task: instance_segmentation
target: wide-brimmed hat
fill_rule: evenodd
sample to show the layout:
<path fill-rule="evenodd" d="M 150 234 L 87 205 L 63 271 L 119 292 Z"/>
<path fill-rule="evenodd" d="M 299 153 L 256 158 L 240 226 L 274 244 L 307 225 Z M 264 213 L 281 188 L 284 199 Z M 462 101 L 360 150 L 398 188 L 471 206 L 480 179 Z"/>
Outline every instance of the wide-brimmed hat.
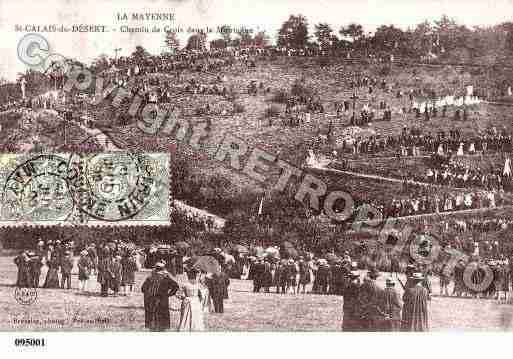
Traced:
<path fill-rule="evenodd" d="M 418 272 L 414 272 L 410 277 L 410 279 L 417 281 L 421 281 L 424 280 L 424 276 L 423 273 Z"/>
<path fill-rule="evenodd" d="M 374 279 L 378 277 L 379 277 L 380 273 L 376 268 L 371 268 L 368 272 L 368 277 L 372 279 Z"/>
<path fill-rule="evenodd" d="M 349 272 L 349 277 L 352 278 L 358 278 L 360 275 L 361 274 L 357 271 L 353 271 Z"/>

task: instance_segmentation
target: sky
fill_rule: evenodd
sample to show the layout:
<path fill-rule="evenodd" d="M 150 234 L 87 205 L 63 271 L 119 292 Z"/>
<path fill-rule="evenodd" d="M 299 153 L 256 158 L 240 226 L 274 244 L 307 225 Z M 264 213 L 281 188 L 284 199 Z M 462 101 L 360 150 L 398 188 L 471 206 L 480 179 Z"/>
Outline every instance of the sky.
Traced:
<path fill-rule="evenodd" d="M 163 50 L 164 33 L 145 33 L 131 34 L 121 32 L 121 26 L 172 27 L 213 27 L 229 24 L 235 27 L 246 27 L 255 31 L 265 30 L 273 39 L 282 23 L 292 14 L 304 14 L 312 25 L 319 22 L 327 22 L 338 32 L 340 26 L 353 22 L 361 23 L 367 31 L 372 31 L 380 25 L 393 25 L 405 29 L 426 20 L 434 20 L 445 14 L 468 26 L 491 25 L 510 20 L 513 13 L 513 0 L 358 0 L 133 0 L 48 0 L 37 2 L 30 0 L 0 0 L 0 77 L 13 80 L 18 72 L 26 70 L 26 66 L 17 57 L 16 51 L 19 41 L 27 32 L 14 32 L 15 25 L 46 25 L 53 24 L 69 26 L 76 24 L 107 25 L 109 33 L 44 33 L 52 51 L 88 63 L 103 52 L 113 57 L 115 48 L 121 48 L 120 55 L 129 55 L 139 43 L 151 53 L 159 53 Z M 160 21 L 119 21 L 116 15 L 126 13 L 129 17 L 133 13 L 174 13 L 175 20 L 171 22 Z M 188 34 L 184 33 L 179 36 L 183 45 Z M 209 36 L 209 40 L 219 36 L 214 33 Z"/>

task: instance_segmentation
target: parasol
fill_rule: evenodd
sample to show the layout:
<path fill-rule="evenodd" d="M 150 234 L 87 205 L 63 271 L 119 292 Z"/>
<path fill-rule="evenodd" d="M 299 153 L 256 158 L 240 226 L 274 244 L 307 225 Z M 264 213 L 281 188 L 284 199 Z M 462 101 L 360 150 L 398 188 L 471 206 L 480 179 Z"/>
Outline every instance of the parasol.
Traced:
<path fill-rule="evenodd" d="M 186 249 L 190 247 L 190 246 L 187 242 L 183 241 L 178 241 L 180 242 L 175 243 L 175 246 L 180 249 Z"/>
<path fill-rule="evenodd" d="M 265 253 L 271 256 L 279 256 L 279 249 L 278 249 L 274 247 L 270 247 L 265 250 Z"/>
<path fill-rule="evenodd" d="M 284 241 L 281 246 L 283 248 L 294 248 L 294 246 L 292 245 L 293 244 L 287 241 Z"/>
<path fill-rule="evenodd" d="M 224 253 L 221 255 L 223 255 L 225 262 L 225 263 L 229 264 L 227 263 L 235 263 L 235 259 L 234 256 Z"/>
<path fill-rule="evenodd" d="M 331 253 L 327 253 L 325 257 L 326 259 L 329 263 L 333 263 L 337 261 L 338 259 L 338 258 L 335 254 Z"/>
<path fill-rule="evenodd" d="M 257 247 L 251 247 L 250 250 L 250 254 L 257 257 L 262 256 L 266 253 L 264 253 L 264 248 L 259 246 L 255 246 Z"/>
<path fill-rule="evenodd" d="M 299 255 L 298 251 L 295 249 L 291 247 L 287 248 L 285 248 L 284 251 L 283 251 L 286 256 L 290 258 L 297 258 Z"/>
<path fill-rule="evenodd" d="M 238 253 L 247 253 L 249 252 L 247 247 L 244 246 L 239 244 L 237 244 L 232 247 L 232 250 Z"/>
<path fill-rule="evenodd" d="M 209 273 L 216 273 L 220 272 L 220 267 L 219 263 L 214 257 L 210 256 L 198 256 L 200 257 L 195 257 L 191 258 L 191 263 L 193 268 Z"/>

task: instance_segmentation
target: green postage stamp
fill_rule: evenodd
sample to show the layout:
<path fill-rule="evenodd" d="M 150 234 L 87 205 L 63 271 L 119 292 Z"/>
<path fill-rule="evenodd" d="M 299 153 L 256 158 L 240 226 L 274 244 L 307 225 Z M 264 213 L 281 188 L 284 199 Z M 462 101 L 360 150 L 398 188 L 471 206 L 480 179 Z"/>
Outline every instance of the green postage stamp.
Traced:
<path fill-rule="evenodd" d="M 76 154 L 0 154 L 0 178 L 2 189 L 0 220 L 0 225 L 5 226 L 30 225 L 142 225 L 162 225 L 169 224 L 169 155 L 161 153 L 136 153 L 115 152 L 111 153 Z"/>

